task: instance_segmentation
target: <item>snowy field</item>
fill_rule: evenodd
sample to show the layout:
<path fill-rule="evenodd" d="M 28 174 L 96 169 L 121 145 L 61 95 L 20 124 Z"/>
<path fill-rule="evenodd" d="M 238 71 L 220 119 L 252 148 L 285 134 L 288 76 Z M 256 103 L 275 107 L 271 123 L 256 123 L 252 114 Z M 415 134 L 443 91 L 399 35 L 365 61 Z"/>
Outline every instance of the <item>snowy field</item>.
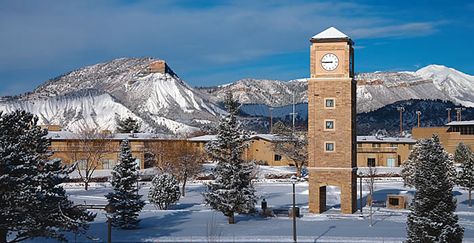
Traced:
<path fill-rule="evenodd" d="M 150 204 L 146 205 L 140 216 L 141 220 L 140 228 L 135 230 L 125 230 L 113 229 L 113 242 L 292 242 L 292 220 L 287 217 L 264 218 L 258 215 L 237 215 L 235 225 L 228 225 L 226 217 L 204 205 L 201 194 L 205 187 L 201 182 L 195 182 L 187 186 L 187 195 L 169 210 L 159 210 Z M 299 242 L 400 242 L 404 240 L 406 223 L 407 210 L 389 210 L 385 208 L 375 208 L 374 225 L 369 228 L 368 208 L 364 208 L 362 216 L 359 211 L 352 215 L 340 215 L 339 210 L 339 202 L 340 194 L 336 187 L 329 187 L 327 196 L 329 211 L 321 215 L 308 213 L 308 183 L 301 182 L 296 185 L 297 203 L 301 209 L 302 217 L 297 219 L 297 233 Z M 291 207 L 291 184 L 286 181 L 263 181 L 255 184 L 259 196 L 266 199 L 269 207 L 285 209 Z M 65 187 L 72 200 L 79 204 L 107 204 L 104 195 L 111 191 L 110 185 L 106 183 L 97 184 L 93 183 L 89 191 L 84 191 L 80 184 L 66 184 Z M 458 201 L 457 213 L 461 224 L 465 229 L 465 242 L 474 242 L 474 210 L 467 207 L 467 192 L 456 187 L 454 193 Z M 91 225 L 88 238 L 81 236 L 68 235 L 69 242 L 105 242 L 107 235 L 107 226 L 104 212 L 98 210 L 96 219 Z M 395 178 L 377 182 L 375 200 L 384 201 L 387 194 L 395 194 L 402 191 L 407 191 L 401 181 Z M 149 189 L 150 183 L 141 183 L 140 194 L 144 195 L 145 200 Z M 29 242 L 56 242 L 51 240 L 36 239 Z M 363 189 L 364 200 L 367 193 L 367 188 Z M 261 199 L 257 205 L 259 209 Z"/>

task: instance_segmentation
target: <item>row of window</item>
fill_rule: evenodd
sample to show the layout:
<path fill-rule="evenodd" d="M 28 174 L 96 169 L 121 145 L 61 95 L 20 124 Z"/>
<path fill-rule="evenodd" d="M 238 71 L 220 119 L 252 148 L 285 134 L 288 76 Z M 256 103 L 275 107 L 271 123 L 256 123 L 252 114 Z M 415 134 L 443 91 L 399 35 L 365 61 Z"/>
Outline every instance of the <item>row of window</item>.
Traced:
<path fill-rule="evenodd" d="M 111 159 L 103 159 L 102 162 L 102 168 L 105 169 L 112 169 L 115 167 L 116 163 L 116 161 Z M 79 169 L 83 170 L 87 169 L 88 165 L 87 160 L 78 160 L 77 163 L 78 161 L 77 165 Z M 137 166 L 140 166 L 141 162 L 140 158 L 135 160 Z"/>
<path fill-rule="evenodd" d="M 326 109 L 334 109 L 336 104 L 335 103 L 335 99 L 333 98 L 325 98 L 324 101 L 324 105 Z M 325 130 L 334 130 L 335 128 L 335 120 L 331 119 L 325 119 L 324 122 Z M 325 152 L 334 152 L 335 150 L 335 143 L 333 142 L 325 142 L 324 144 Z"/>
<path fill-rule="evenodd" d="M 396 164 L 396 158 L 387 158 L 386 162 L 386 166 L 389 167 L 394 167 L 398 166 Z M 367 158 L 367 166 L 370 167 L 375 167 L 376 165 L 376 159 L 374 158 Z"/>

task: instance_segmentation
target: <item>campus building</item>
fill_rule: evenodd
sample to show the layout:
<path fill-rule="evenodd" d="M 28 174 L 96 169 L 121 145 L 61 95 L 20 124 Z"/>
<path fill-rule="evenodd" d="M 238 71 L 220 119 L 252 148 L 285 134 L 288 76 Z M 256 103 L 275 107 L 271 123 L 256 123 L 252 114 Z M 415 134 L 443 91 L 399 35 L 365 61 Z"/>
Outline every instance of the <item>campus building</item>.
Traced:
<path fill-rule="evenodd" d="M 357 136 L 357 167 L 377 166 L 388 167 L 398 167 L 407 159 L 412 148 L 416 140 L 409 138 L 388 137 L 376 136 Z M 272 134 L 259 134 L 252 135 L 249 143 L 249 147 L 244 151 L 244 159 L 259 161 L 259 164 L 263 164 L 273 166 L 290 166 L 294 165 L 292 160 L 280 154 L 274 152 L 273 147 L 275 142 L 281 141 L 281 138 Z M 216 139 L 216 135 L 206 135 L 192 138 L 188 140 L 204 151 L 204 147 L 207 142 Z"/>
<path fill-rule="evenodd" d="M 474 120 L 470 121 L 453 121 L 448 123 L 444 126 L 440 127 L 417 127 L 412 129 L 412 135 L 414 139 L 429 138 L 434 134 L 438 134 L 441 143 L 448 153 L 454 154 L 457 146 L 460 142 L 462 142 L 468 145 L 474 150 Z"/>

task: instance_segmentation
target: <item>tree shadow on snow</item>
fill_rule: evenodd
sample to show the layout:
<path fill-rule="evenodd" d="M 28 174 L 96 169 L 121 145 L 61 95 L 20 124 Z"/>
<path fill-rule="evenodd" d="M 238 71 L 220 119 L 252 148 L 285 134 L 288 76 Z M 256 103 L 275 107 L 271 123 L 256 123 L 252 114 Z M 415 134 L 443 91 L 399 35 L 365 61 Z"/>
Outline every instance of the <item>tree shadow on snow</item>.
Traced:
<path fill-rule="evenodd" d="M 176 212 L 169 213 L 161 217 L 155 216 L 143 218 L 140 223 L 140 228 L 131 232 L 137 235 L 140 235 L 141 231 L 147 230 L 148 232 L 142 234 L 144 235 L 148 235 L 151 237 L 155 237 L 170 236 L 174 233 L 183 230 L 180 228 L 174 226 L 178 226 L 182 224 L 186 221 L 190 220 L 191 211 L 178 211 Z M 148 230 L 156 228 L 156 235 L 150 235 Z"/>
<path fill-rule="evenodd" d="M 256 221 L 266 221 L 270 219 L 272 217 L 264 217 L 256 213 L 257 214 L 241 214 L 235 215 L 235 221 L 237 225 L 239 222 Z"/>
<path fill-rule="evenodd" d="M 319 238 L 320 239 L 333 229 L 337 228 L 335 227 L 337 226 L 329 226 L 327 230 L 326 230 L 322 233 L 316 238 L 315 237 L 314 242 L 318 242 Z"/>
<path fill-rule="evenodd" d="M 175 204 L 170 206 L 169 209 L 172 210 L 179 210 L 188 209 L 201 204 L 197 203 L 178 203 L 180 204 Z"/>

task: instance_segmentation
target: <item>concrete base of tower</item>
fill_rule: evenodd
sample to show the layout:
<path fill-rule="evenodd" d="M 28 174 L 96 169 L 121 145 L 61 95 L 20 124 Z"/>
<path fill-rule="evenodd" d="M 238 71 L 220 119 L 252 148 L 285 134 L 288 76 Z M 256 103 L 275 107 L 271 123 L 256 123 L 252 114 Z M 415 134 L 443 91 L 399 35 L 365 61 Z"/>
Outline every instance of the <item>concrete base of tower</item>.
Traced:
<path fill-rule="evenodd" d="M 353 214 L 357 209 L 357 168 L 317 168 L 309 168 L 309 209 L 310 213 L 322 213 L 326 211 L 326 186 L 338 186 L 341 191 L 341 213 L 346 214 Z"/>

